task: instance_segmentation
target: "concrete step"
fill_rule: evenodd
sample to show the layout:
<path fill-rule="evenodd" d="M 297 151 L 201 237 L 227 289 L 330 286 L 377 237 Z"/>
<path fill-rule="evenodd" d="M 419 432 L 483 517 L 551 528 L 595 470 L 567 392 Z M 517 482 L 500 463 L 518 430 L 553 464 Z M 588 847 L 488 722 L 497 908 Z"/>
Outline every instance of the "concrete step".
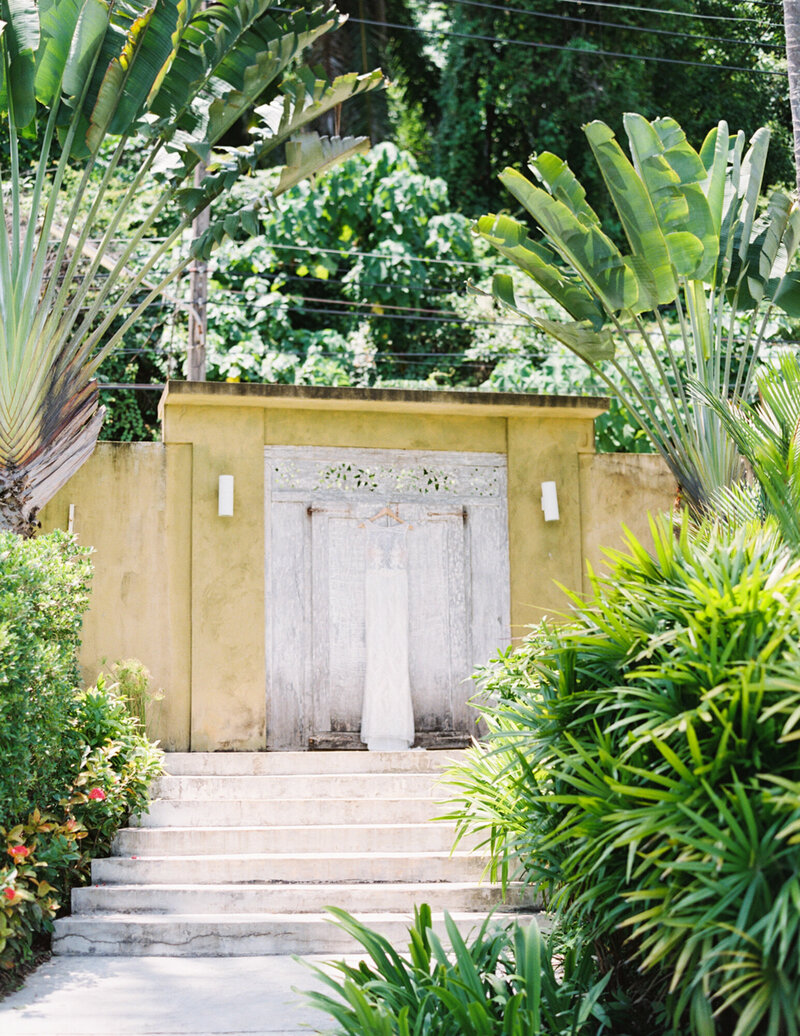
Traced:
<path fill-rule="evenodd" d="M 216 801 L 315 798 L 447 798 L 449 793 L 446 787 L 436 779 L 437 775 L 426 773 L 342 773 L 338 774 L 287 774 L 252 776 L 165 776 L 155 781 L 151 795 L 155 798 L 178 800 L 212 800 Z"/>
<path fill-rule="evenodd" d="M 334 846 L 336 852 L 360 853 L 391 852 L 401 847 L 407 852 L 450 851 L 455 840 L 455 828 L 451 824 L 427 822 L 422 824 L 376 824 L 333 826 L 298 824 L 290 826 L 250 827 L 201 827 L 128 828 L 120 830 L 114 840 L 111 851 L 117 856 L 152 857 L 221 854 L 321 853 Z"/>
<path fill-rule="evenodd" d="M 365 773 L 438 772 L 463 758 L 464 752 L 459 750 L 415 751 L 404 752 L 333 751 L 315 752 L 263 752 L 165 753 L 165 768 L 170 775 L 241 775 L 245 776 L 302 774 Z"/>
<path fill-rule="evenodd" d="M 131 826 L 139 828 L 177 827 L 232 827 L 291 826 L 301 822 L 311 825 L 372 824 L 390 821 L 399 824 L 424 823 L 446 812 L 446 806 L 426 798 L 319 798 L 209 801 L 157 799 L 150 803 L 149 812 L 131 821 Z"/>
<path fill-rule="evenodd" d="M 465 930 L 477 927 L 501 900 L 499 888 L 482 883 L 488 859 L 465 842 L 454 853 L 455 825 L 435 818 L 446 812 L 450 788 L 440 781 L 440 771 L 462 752 L 367 753 L 327 752 L 323 753 L 172 753 L 167 756 L 168 775 L 156 782 L 150 812 L 115 838 L 112 858 L 92 861 L 93 886 L 73 891 L 73 916 L 58 920 L 52 949 L 58 954 L 185 956 L 358 952 L 358 944 L 329 921 L 323 910 L 331 904 L 345 908 L 398 945 L 407 940 L 407 927 L 415 906 L 427 901 L 435 911 L 448 910 Z M 513 887 L 502 912 L 531 910 L 531 897 L 526 891 Z"/>
<path fill-rule="evenodd" d="M 132 885 L 106 885 L 77 888 L 72 891 L 72 913 L 83 915 L 141 913 L 160 914 L 321 913 L 331 904 L 352 912 L 393 912 L 410 913 L 414 906 L 425 902 L 440 910 L 487 912 L 501 904 L 500 890 L 495 886 L 473 882 L 333 884 L 168 885 L 164 884 Z M 509 889 L 505 905 L 510 907 L 533 906 L 533 900 L 529 891 L 516 884 Z"/>
<path fill-rule="evenodd" d="M 425 852 L 409 853 L 402 851 L 365 854 L 338 852 L 173 856 L 134 858 L 113 857 L 92 861 L 92 884 L 235 884 L 255 882 L 318 883 L 385 882 L 473 882 L 482 880 L 488 859 L 478 854 L 460 850 L 453 852 Z"/>
<path fill-rule="evenodd" d="M 355 953 L 360 945 L 321 914 L 243 914 L 231 916 L 226 913 L 221 915 L 189 914 L 165 916 L 154 914 L 122 914 L 63 918 L 56 921 L 53 942 L 54 952 L 64 955 L 82 954 L 140 956 L 242 956 L 298 953 L 305 954 Z M 395 913 L 360 913 L 358 919 L 399 947 L 407 941 L 407 929 L 411 918 Z M 485 919 L 485 913 L 453 912 L 452 916 L 464 934 L 478 929 Z M 513 918 L 528 922 L 533 914 L 509 914 L 504 915 L 509 923 Z M 435 914 L 434 929 L 444 934 L 444 926 L 441 914 Z"/>

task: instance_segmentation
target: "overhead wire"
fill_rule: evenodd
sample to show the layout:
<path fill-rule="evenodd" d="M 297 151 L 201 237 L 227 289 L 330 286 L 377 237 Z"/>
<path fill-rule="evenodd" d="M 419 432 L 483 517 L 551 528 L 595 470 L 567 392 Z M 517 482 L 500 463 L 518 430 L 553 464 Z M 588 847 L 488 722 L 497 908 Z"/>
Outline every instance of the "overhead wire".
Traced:
<path fill-rule="evenodd" d="M 787 71 L 757 68 L 719 63 L 697 61 L 653 55 L 636 54 L 593 47 L 587 48 L 525 40 L 505 39 L 489 35 L 464 33 L 441 29 L 431 29 L 371 19 L 363 19 L 352 17 L 348 21 L 359 24 L 423 33 L 436 36 L 497 43 L 505 45 L 562 52 L 576 53 L 587 57 L 600 56 L 626 59 L 644 62 L 661 63 L 682 66 L 700 67 L 708 69 L 745 72 L 749 74 L 774 76 L 787 78 Z M 600 6 L 616 7 L 621 5 L 613 4 L 598 0 Z M 577 3 L 591 2 L 591 0 L 573 0 Z M 632 8 L 636 10 L 653 10 L 648 8 Z"/>
<path fill-rule="evenodd" d="M 447 265 L 467 267 L 486 267 L 486 262 L 464 260 L 456 258 L 442 258 L 389 254 L 371 251 L 365 251 L 352 249 L 323 247 L 312 244 L 294 245 L 265 241 L 265 247 L 272 250 L 301 252 L 308 256 L 319 254 L 330 254 L 342 257 L 353 256 L 360 258 L 370 258 L 383 259 L 395 262 L 416 262 L 437 265 Z M 116 240 L 121 245 L 129 244 L 128 239 L 120 237 Z M 145 240 L 157 243 L 163 239 L 153 238 Z M 209 268 L 209 272 L 214 272 L 215 268 L 212 263 Z M 97 277 L 109 276 L 105 273 Z"/>
<path fill-rule="evenodd" d="M 563 3 L 569 3 L 581 6 L 609 8 L 632 11 L 638 13 L 651 13 L 691 19 L 724 21 L 750 23 L 759 23 L 760 19 L 729 15 L 716 15 L 662 8 L 641 6 L 633 4 L 617 2 L 610 0 L 559 0 Z"/>
<path fill-rule="evenodd" d="M 456 4 L 460 6 L 471 7 L 536 18 L 619 29 L 629 32 L 637 32 L 649 35 L 659 35 L 710 42 L 728 43 L 738 45 L 783 49 L 783 44 L 726 37 L 710 36 L 646 26 L 637 26 L 624 23 L 585 18 L 580 15 L 567 15 L 515 7 L 509 7 L 483 0 L 447 0 L 447 4 Z"/>

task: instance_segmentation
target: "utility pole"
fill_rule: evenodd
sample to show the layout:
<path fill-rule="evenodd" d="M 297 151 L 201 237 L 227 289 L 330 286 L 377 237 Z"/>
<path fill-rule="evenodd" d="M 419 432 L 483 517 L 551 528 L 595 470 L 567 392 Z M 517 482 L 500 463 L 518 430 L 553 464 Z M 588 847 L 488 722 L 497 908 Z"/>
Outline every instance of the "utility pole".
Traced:
<path fill-rule="evenodd" d="M 205 261 L 196 258 L 190 266 L 190 304 L 189 309 L 187 381 L 206 381 L 206 374 L 207 299 L 208 295 L 208 267 Z M 210 210 L 206 208 L 196 216 L 192 224 L 193 238 L 197 239 L 208 229 L 210 222 Z M 194 179 L 195 186 L 199 185 L 205 174 L 205 166 L 202 162 L 195 170 Z"/>
<path fill-rule="evenodd" d="M 191 297 L 189 309 L 187 362 L 187 381 L 206 381 L 207 301 L 208 295 L 208 267 L 205 261 L 196 258 L 190 266 L 190 293 Z M 193 240 L 198 239 L 210 226 L 210 211 L 207 207 L 194 218 L 192 226 Z M 196 167 L 194 173 L 194 184 L 197 188 L 205 177 L 206 169 L 205 163 L 200 162 Z M 208 7 L 208 0 L 202 0 L 201 9 Z"/>

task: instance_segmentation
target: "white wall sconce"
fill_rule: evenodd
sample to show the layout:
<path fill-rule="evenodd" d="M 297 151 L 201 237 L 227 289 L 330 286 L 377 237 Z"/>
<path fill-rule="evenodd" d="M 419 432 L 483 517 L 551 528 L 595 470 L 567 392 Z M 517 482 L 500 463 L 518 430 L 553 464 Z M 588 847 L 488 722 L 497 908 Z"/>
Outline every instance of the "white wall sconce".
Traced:
<path fill-rule="evenodd" d="M 231 475 L 220 475 L 218 481 L 218 515 L 229 517 L 234 515 L 234 477 Z"/>
<path fill-rule="evenodd" d="M 541 483 L 542 496 L 541 497 L 541 504 L 544 514 L 544 519 L 546 522 L 559 520 L 559 510 L 556 486 L 555 480 Z"/>

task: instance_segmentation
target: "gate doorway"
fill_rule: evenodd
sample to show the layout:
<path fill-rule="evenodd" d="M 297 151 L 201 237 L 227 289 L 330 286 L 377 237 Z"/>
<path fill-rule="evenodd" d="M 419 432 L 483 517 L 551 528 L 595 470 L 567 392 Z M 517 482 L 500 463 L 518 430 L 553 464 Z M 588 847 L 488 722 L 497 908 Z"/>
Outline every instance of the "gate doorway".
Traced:
<path fill-rule="evenodd" d="M 274 446 L 265 448 L 267 745 L 272 749 L 303 749 L 311 746 L 358 745 L 364 687 L 368 626 L 365 610 L 366 524 L 385 506 L 407 524 L 408 666 L 418 741 L 471 735 L 475 728 L 468 701 L 475 689 L 470 673 L 509 642 L 509 568 L 506 458 L 502 454 Z"/>

